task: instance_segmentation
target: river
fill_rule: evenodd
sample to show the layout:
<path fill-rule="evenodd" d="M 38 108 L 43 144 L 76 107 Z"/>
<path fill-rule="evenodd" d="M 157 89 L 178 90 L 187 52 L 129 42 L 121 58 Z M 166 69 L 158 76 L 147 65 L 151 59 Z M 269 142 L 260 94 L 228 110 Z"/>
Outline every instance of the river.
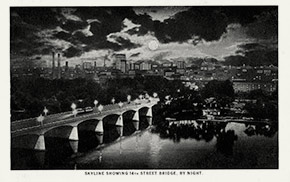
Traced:
<path fill-rule="evenodd" d="M 128 125 L 124 126 L 124 137 L 118 138 L 119 128 L 112 128 L 109 139 L 104 140 L 104 144 L 100 146 L 98 142 L 99 136 L 93 133 L 86 133 L 80 134 L 80 141 L 69 141 L 62 139 L 56 139 L 46 138 L 46 146 L 47 150 L 43 152 L 19 149 L 12 149 L 11 156 L 11 168 L 28 170 L 31 169 L 135 169 L 278 169 L 278 134 L 276 125 L 257 123 L 252 123 L 248 124 L 231 122 L 227 123 L 221 122 L 196 122 L 191 120 L 184 124 L 173 124 L 168 127 L 162 127 L 154 125 L 147 128 L 146 122 L 140 123 L 140 131 L 134 131 L 132 126 Z M 152 121 L 155 123 L 159 121 Z"/>

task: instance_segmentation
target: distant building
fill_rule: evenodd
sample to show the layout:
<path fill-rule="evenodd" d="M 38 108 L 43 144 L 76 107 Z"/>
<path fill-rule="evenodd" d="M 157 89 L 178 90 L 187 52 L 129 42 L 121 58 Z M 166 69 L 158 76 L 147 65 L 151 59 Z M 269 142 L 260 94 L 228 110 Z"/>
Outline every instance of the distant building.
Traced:
<path fill-rule="evenodd" d="M 83 69 L 86 70 L 91 70 L 93 67 L 92 62 L 84 62 L 83 65 Z"/>
<path fill-rule="evenodd" d="M 114 69 L 121 70 L 121 61 L 124 60 L 126 61 L 126 55 L 124 54 L 115 54 L 114 56 L 114 60 L 113 67 Z"/>
<path fill-rule="evenodd" d="M 146 61 L 142 61 L 140 65 L 140 70 L 145 70 L 143 71 L 151 70 L 151 63 L 150 63 Z"/>
<path fill-rule="evenodd" d="M 121 64 L 120 68 L 121 72 L 126 73 L 127 71 L 127 65 L 126 60 L 121 60 L 121 62 L 120 60 Z"/>
<path fill-rule="evenodd" d="M 248 82 L 244 80 L 234 80 L 233 83 L 233 87 L 235 92 L 250 92 L 250 91 L 259 89 L 264 90 L 268 92 L 272 92 L 276 90 L 277 88 L 277 82 Z"/>
<path fill-rule="evenodd" d="M 185 69 L 181 68 L 177 68 L 179 69 L 176 69 L 176 73 L 183 74 L 185 73 Z"/>
<path fill-rule="evenodd" d="M 172 77 L 175 73 L 176 72 L 170 71 L 165 71 L 164 74 L 165 77 Z"/>
<path fill-rule="evenodd" d="M 203 61 L 201 64 L 200 70 L 209 71 L 216 69 L 215 68 L 215 67 L 214 63 Z"/>
<path fill-rule="evenodd" d="M 176 65 L 178 69 L 184 69 L 185 67 L 185 61 L 177 61 Z"/>

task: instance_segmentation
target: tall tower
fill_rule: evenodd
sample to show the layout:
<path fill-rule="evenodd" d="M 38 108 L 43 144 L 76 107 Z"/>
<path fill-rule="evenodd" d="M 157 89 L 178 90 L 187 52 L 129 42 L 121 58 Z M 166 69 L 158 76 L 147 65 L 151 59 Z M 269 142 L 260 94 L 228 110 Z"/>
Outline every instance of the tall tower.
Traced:
<path fill-rule="evenodd" d="M 57 74 L 57 78 L 60 79 L 61 77 L 61 73 L 60 60 L 61 62 L 60 57 L 60 53 L 58 53 L 58 61 Z"/>
<path fill-rule="evenodd" d="M 52 79 L 55 79 L 56 75 L 55 74 L 55 52 L 52 52 Z"/>

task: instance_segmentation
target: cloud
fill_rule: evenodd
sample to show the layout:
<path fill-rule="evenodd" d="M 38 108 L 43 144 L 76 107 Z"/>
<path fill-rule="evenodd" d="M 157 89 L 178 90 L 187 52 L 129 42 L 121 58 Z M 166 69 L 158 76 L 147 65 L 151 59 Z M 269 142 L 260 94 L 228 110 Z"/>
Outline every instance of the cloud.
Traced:
<path fill-rule="evenodd" d="M 130 58 L 139 56 L 140 54 L 140 52 L 136 53 L 135 53 L 131 55 L 130 54 Z"/>
<path fill-rule="evenodd" d="M 259 40 L 268 40 L 277 41 L 278 37 L 278 11 L 272 10 L 273 11 L 264 12 L 256 17 L 255 21 L 247 26 L 248 28 L 248 32 L 247 30 L 248 35 Z"/>
<path fill-rule="evenodd" d="M 49 54 L 49 50 L 54 49 L 59 49 L 64 51 L 64 56 L 68 56 L 71 59 L 80 57 L 87 52 L 91 52 L 95 50 L 112 50 L 126 53 L 128 56 L 133 55 L 130 59 L 173 59 L 177 57 L 202 57 L 209 56 L 221 59 L 226 56 L 238 54 L 243 54 L 248 48 L 243 47 L 243 45 L 258 44 L 270 50 L 277 50 L 278 46 L 277 40 L 278 10 L 276 6 L 258 7 L 252 6 L 228 7 L 224 6 L 220 7 L 208 6 L 204 7 L 199 6 L 195 7 L 86 7 L 64 8 L 26 7 L 15 7 L 11 8 L 10 22 L 11 32 L 11 52 L 27 55 Z M 148 42 L 154 40 L 158 40 L 161 46 L 155 51 L 148 50 Z"/>
<path fill-rule="evenodd" d="M 63 56 L 64 56 L 68 58 L 79 56 L 82 54 L 82 50 L 72 46 L 68 48 L 63 52 Z"/>
<path fill-rule="evenodd" d="M 157 20 L 162 22 L 166 19 L 170 18 L 176 14 L 176 13 L 187 10 L 190 8 L 188 7 L 169 6 L 167 7 L 147 7 L 143 8 L 137 7 L 132 9 L 135 11 L 137 15 L 142 15 L 147 14 L 152 17 L 152 20 Z"/>

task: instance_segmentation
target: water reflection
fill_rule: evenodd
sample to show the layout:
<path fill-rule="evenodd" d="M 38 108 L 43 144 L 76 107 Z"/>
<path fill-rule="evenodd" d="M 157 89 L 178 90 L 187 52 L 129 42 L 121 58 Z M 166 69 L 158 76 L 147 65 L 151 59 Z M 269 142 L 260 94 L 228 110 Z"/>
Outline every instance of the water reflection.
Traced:
<path fill-rule="evenodd" d="M 159 127 L 157 128 L 157 132 L 159 132 L 162 138 L 169 138 L 173 140 L 175 142 L 180 142 L 181 138 L 185 139 L 192 138 L 198 140 L 205 140 L 206 142 L 210 142 L 214 137 L 215 136 L 219 135 L 222 131 L 224 131 L 227 124 L 228 123 L 222 122 L 201 122 L 191 121 L 190 124 L 176 123 L 169 124 L 169 126 L 165 128 L 163 127 L 165 126 Z"/>
<path fill-rule="evenodd" d="M 176 121 L 168 123 L 166 128 L 164 124 L 157 127 L 155 132 L 160 133 L 160 138 L 168 138 L 173 140 L 173 142 L 179 143 L 181 139 L 186 139 L 190 138 L 198 141 L 202 141 L 209 142 L 216 138 L 216 147 L 217 151 L 226 156 L 229 156 L 233 154 L 233 149 L 234 143 L 238 140 L 238 136 L 233 129 L 226 130 L 226 126 L 230 123 L 221 121 L 222 122 L 214 121 L 202 121 L 189 120 L 185 121 Z M 273 137 L 277 131 L 277 124 L 255 123 L 244 123 L 245 127 L 244 132 L 249 136 L 258 135 L 262 135 L 268 137 Z"/>
<path fill-rule="evenodd" d="M 249 136 L 258 135 L 262 135 L 268 137 L 273 137 L 277 131 L 277 124 L 258 123 L 254 124 L 245 123 L 246 130 L 243 132 Z"/>
<path fill-rule="evenodd" d="M 216 147 L 218 152 L 220 152 L 225 155 L 228 156 L 233 154 L 233 149 L 234 143 L 238 138 L 238 136 L 236 135 L 234 130 L 227 130 L 229 131 L 222 130 L 221 132 L 216 135 L 217 139 L 217 142 Z"/>
<path fill-rule="evenodd" d="M 260 148 L 256 145 L 262 142 L 260 137 L 255 138 L 251 136 L 257 135 L 269 137 L 274 137 L 277 131 L 277 124 L 261 123 L 233 123 L 210 121 L 206 122 L 202 121 L 189 120 L 188 122 L 176 121 L 171 123 L 160 119 L 158 123 L 156 119 L 152 121 L 157 124 L 151 131 L 147 130 L 146 135 L 139 131 L 136 132 L 136 128 L 131 121 L 124 121 L 124 127 L 110 125 L 104 126 L 104 134 L 96 133 L 92 131 L 79 131 L 79 141 L 70 141 L 62 139 L 50 138 L 45 138 L 47 150 L 46 152 L 37 152 L 33 151 L 25 152 L 13 149 L 12 156 L 12 169 L 62 169 L 107 168 L 116 168 L 116 166 L 122 168 L 134 167 L 139 168 L 143 167 L 148 168 L 154 168 L 174 166 L 187 167 L 198 166 L 197 161 L 205 166 L 212 166 L 213 169 L 217 165 L 224 166 L 218 161 L 226 159 L 227 157 L 228 161 L 224 162 L 226 167 L 227 162 L 232 160 L 235 165 L 242 161 L 246 161 L 244 166 L 251 166 L 257 157 L 256 152 L 261 156 L 265 156 L 261 161 L 271 158 L 269 164 L 276 166 L 277 161 L 275 157 L 275 143 L 270 143 L 275 141 L 266 140 L 262 139 L 266 143 L 260 144 L 264 147 Z M 152 119 L 144 117 L 140 119 L 140 129 L 148 126 Z M 223 154 L 221 155 L 211 155 L 217 158 L 211 158 L 207 162 L 198 160 L 209 156 L 207 154 Z M 93 149 L 103 143 L 109 143 L 113 141 L 113 145 L 109 144 L 109 149 L 100 147 Z M 86 162 L 82 163 L 77 158 L 85 155 Z M 132 135 L 132 131 L 135 134 L 131 137 L 119 138 L 123 135 Z M 255 140 L 244 140 L 250 136 Z M 268 150 L 264 146 L 268 144 L 269 141 Z M 250 144 L 246 143 L 240 144 L 244 142 L 253 142 Z M 260 163 L 256 162 L 253 164 L 257 165 Z M 173 162 L 168 161 L 169 157 Z M 219 162 L 212 161 L 210 161 L 215 159 Z M 256 146 L 254 149 L 250 146 Z M 116 139 L 120 139 L 115 143 Z M 92 153 L 91 157 L 88 153 Z M 267 155 L 271 153 L 270 157 Z"/>

